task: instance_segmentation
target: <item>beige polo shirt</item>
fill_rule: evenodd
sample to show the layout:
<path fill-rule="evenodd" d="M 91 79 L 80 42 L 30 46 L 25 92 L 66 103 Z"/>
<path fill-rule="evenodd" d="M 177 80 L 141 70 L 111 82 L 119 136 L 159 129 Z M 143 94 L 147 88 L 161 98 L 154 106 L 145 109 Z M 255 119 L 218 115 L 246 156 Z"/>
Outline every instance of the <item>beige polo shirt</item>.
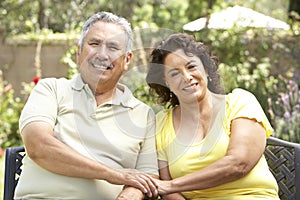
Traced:
<path fill-rule="evenodd" d="M 94 96 L 88 85 L 84 83 L 79 75 L 71 80 L 50 78 L 40 80 L 32 92 L 23 110 L 20 118 L 19 125 L 21 131 L 29 123 L 35 121 L 43 121 L 48 123 L 54 128 L 56 137 L 60 140 L 80 153 L 90 158 L 115 168 L 135 168 L 141 171 L 153 174 L 158 174 L 155 140 L 155 116 L 151 108 L 135 98 L 129 89 L 124 85 L 118 84 L 118 95 L 112 101 L 97 107 Z M 113 185 L 104 181 L 67 177 L 52 173 L 36 165 L 27 155 L 24 159 L 23 171 L 16 189 L 15 195 L 16 199 L 37 199 L 41 198 L 58 199 L 106 199 L 110 200 L 115 199 L 121 190 L 123 186 Z"/>

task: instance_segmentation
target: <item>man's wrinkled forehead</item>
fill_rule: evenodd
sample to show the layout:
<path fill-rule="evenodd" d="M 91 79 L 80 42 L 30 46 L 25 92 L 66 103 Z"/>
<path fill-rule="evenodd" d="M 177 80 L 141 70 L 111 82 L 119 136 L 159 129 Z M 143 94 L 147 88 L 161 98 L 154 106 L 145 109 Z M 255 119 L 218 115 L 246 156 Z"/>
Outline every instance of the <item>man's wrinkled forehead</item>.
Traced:
<path fill-rule="evenodd" d="M 124 42 L 122 42 L 122 37 L 120 41 L 119 39 L 113 37 L 109 38 L 104 38 L 92 37 L 90 38 L 86 38 L 86 42 L 89 43 L 104 44 L 102 43 L 109 44 L 115 46 L 123 47 L 124 46 Z"/>
<path fill-rule="evenodd" d="M 105 42 L 113 43 L 118 44 L 125 46 L 127 38 L 126 37 L 125 31 L 120 26 L 116 24 L 110 23 L 110 28 L 106 28 L 107 26 L 107 24 L 102 28 L 101 24 L 96 26 L 97 22 L 96 24 L 93 24 L 88 30 L 86 35 L 86 39 L 100 42 L 100 41 Z M 111 28 L 111 26 L 115 26 L 115 28 Z"/>

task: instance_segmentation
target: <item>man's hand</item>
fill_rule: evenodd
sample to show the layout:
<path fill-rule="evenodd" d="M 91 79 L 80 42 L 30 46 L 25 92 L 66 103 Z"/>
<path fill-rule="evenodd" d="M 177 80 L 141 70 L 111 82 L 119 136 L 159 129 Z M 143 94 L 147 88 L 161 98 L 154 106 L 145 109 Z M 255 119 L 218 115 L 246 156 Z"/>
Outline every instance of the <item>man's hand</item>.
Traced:
<path fill-rule="evenodd" d="M 117 169 L 113 175 L 114 176 L 110 176 L 106 179 L 109 183 L 121 185 L 131 186 L 137 189 L 138 189 L 148 197 L 150 198 L 157 197 L 158 195 L 157 186 L 155 181 L 154 178 L 147 174 L 139 171 L 135 169 Z"/>

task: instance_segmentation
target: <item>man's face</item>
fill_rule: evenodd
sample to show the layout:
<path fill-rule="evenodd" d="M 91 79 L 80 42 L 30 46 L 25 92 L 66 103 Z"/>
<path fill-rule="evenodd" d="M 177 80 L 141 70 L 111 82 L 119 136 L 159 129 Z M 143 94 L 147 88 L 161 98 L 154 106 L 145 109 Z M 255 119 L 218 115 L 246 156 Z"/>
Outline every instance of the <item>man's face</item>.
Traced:
<path fill-rule="evenodd" d="M 83 44 L 81 51 L 78 51 L 77 58 L 77 62 L 80 68 L 80 72 L 84 82 L 88 84 L 93 91 L 97 93 L 102 93 L 106 91 L 114 88 L 119 79 L 123 72 L 127 70 L 128 66 L 132 57 L 132 54 L 125 55 L 126 39 L 125 33 L 121 26 L 113 23 L 109 23 L 98 21 L 90 27 L 90 28 L 84 39 Z"/>

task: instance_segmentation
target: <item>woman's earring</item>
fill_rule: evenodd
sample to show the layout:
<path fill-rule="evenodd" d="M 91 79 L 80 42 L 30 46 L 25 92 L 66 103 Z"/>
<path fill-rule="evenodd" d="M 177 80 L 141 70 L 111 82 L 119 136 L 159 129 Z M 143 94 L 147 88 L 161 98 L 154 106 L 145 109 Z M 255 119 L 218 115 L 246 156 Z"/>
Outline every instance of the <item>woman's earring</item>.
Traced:
<path fill-rule="evenodd" d="M 212 82 L 212 80 L 210 76 L 207 76 L 208 82 Z"/>
<path fill-rule="evenodd" d="M 166 86 L 169 88 L 169 86 L 168 82 L 165 81 Z"/>

